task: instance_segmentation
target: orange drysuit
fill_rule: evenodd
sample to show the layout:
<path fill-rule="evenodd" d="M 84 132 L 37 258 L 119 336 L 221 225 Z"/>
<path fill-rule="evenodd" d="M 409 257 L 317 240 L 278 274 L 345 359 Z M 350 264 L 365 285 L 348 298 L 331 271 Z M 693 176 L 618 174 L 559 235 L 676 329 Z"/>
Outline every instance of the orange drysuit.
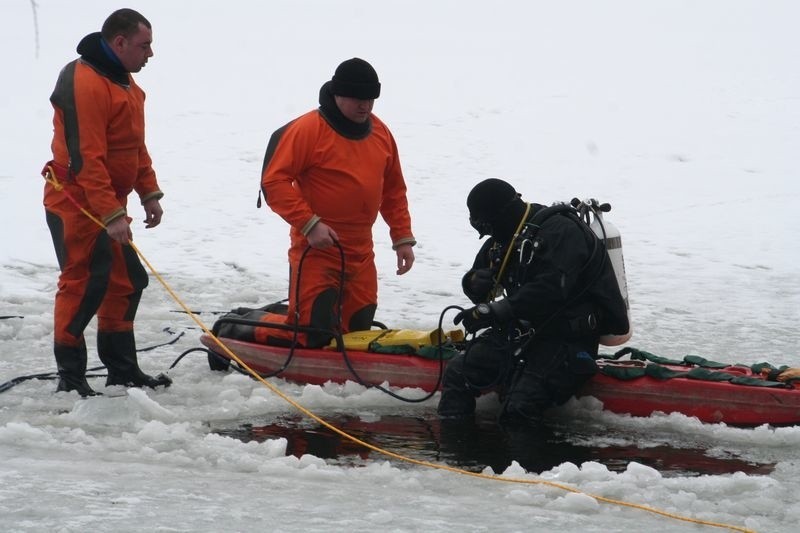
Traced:
<path fill-rule="evenodd" d="M 98 332 L 131 331 L 141 292 L 148 282 L 147 274 L 133 249 L 110 239 L 104 230 L 79 210 L 82 206 L 105 224 L 126 215 L 127 196 L 135 189 L 142 202 L 163 196 L 159 188 L 144 141 L 144 93 L 129 74 L 102 52 L 99 32 L 86 37 L 77 48 L 82 57 L 66 65 L 60 74 L 51 99 L 54 110 L 53 160 L 48 165 L 65 190 L 59 192 L 49 181 L 44 188 L 44 206 L 61 270 L 55 302 L 55 344 L 67 346 L 83 346 L 83 331 L 94 315 L 98 316 Z"/>
<path fill-rule="evenodd" d="M 404 181 L 394 138 L 385 124 L 372 114 L 362 135 L 345 135 L 337 126 L 337 119 L 324 112 L 324 85 L 321 95 L 322 108 L 303 115 L 273 133 L 268 146 L 262 173 L 262 189 L 269 207 L 291 225 L 289 254 L 290 272 L 289 306 L 287 323 L 294 324 L 295 313 L 299 311 L 299 324 L 327 329 L 336 328 L 339 304 L 341 308 L 341 331 L 370 329 L 377 304 L 377 276 L 374 260 L 372 229 L 379 212 L 389 227 L 393 247 L 414 243 Z M 339 249 L 335 246 L 324 249 L 310 249 L 301 263 L 301 258 L 308 245 L 306 235 L 320 219 L 337 233 L 344 256 L 344 275 Z M 259 337 L 291 338 L 291 332 L 258 328 Z M 301 338 L 301 343 L 311 346 L 325 343 L 331 336 Z"/>

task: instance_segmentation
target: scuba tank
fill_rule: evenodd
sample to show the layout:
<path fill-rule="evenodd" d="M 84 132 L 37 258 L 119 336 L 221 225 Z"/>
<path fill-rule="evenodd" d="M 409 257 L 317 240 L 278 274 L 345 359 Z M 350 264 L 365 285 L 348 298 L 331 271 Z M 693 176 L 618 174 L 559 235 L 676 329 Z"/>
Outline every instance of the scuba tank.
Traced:
<path fill-rule="evenodd" d="M 607 213 L 611 208 L 610 204 L 605 203 L 601 204 L 595 199 L 589 199 L 576 205 L 573 199 L 573 204 L 585 219 L 589 218 L 587 214 L 591 213 L 591 221 L 589 225 L 593 231 L 604 243 L 616 277 L 621 295 L 624 301 L 630 324 L 630 309 L 622 248 L 621 235 L 618 229 L 609 221 L 603 218 L 603 213 Z M 632 333 L 632 325 L 625 335 L 602 335 L 598 341 L 605 346 L 618 346 L 630 340 Z"/>

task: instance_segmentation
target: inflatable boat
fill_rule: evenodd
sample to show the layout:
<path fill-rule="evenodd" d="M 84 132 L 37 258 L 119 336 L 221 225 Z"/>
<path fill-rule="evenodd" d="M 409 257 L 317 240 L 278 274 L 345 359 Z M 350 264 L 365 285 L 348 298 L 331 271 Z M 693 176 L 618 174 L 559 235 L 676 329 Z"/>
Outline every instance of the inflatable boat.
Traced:
<path fill-rule="evenodd" d="M 752 365 L 718 363 L 696 356 L 687 356 L 680 360 L 671 360 L 634 348 L 624 348 L 609 356 L 600 356 L 597 361 L 600 371 L 578 392 L 577 397 L 591 396 L 602 402 L 604 409 L 615 413 L 646 417 L 658 412 L 665 413 L 677 412 L 710 423 L 724 423 L 737 426 L 782 425 L 800 425 L 800 370 L 761 363 Z M 343 383 L 353 381 L 368 386 L 385 386 L 420 389 L 432 393 L 440 388 L 442 372 L 446 362 L 463 338 L 458 336 L 462 330 L 444 331 L 375 330 L 351 333 L 323 348 L 295 348 L 267 345 L 240 338 L 226 337 L 224 331 L 214 331 L 220 342 L 246 365 L 264 377 L 278 377 L 301 384 Z M 226 370 L 234 360 L 212 335 L 205 334 L 200 338 L 208 353 L 211 370 Z"/>

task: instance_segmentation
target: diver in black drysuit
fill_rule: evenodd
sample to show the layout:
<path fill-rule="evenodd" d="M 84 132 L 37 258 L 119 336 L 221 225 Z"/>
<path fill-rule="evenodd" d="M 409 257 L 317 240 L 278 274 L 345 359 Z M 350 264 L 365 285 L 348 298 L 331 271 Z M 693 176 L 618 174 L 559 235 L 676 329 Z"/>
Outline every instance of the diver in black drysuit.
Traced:
<path fill-rule="evenodd" d="M 446 368 L 438 411 L 442 418 L 464 418 L 473 416 L 477 395 L 493 390 L 499 393 L 502 407 L 499 417 L 502 423 L 539 424 L 546 408 L 566 402 L 597 370 L 596 359 L 600 335 L 626 333 L 629 328 L 626 307 L 604 244 L 568 205 L 549 207 L 524 202 L 511 185 L 494 177 L 475 185 L 467 200 L 471 224 L 481 236 L 490 235 L 477 254 L 472 268 L 462 279 L 463 292 L 476 306 L 460 312 L 455 318 L 470 334 L 489 328 L 469 343 L 465 351 L 452 359 Z M 503 292 L 504 298 L 495 300 Z"/>

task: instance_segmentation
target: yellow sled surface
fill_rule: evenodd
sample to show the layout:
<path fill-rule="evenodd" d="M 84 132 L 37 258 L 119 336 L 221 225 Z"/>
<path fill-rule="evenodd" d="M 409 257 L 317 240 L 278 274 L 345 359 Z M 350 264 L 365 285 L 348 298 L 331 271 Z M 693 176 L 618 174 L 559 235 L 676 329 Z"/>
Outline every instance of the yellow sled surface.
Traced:
<path fill-rule="evenodd" d="M 350 332 L 342 336 L 346 348 L 352 350 L 369 351 L 371 343 L 377 342 L 382 346 L 411 346 L 417 348 L 425 346 L 435 346 L 442 342 L 459 342 L 464 340 L 464 334 L 461 328 L 445 332 L 441 329 L 430 330 L 416 330 L 406 329 L 390 330 L 371 330 Z M 332 340 L 327 349 L 337 349 L 336 340 Z"/>

